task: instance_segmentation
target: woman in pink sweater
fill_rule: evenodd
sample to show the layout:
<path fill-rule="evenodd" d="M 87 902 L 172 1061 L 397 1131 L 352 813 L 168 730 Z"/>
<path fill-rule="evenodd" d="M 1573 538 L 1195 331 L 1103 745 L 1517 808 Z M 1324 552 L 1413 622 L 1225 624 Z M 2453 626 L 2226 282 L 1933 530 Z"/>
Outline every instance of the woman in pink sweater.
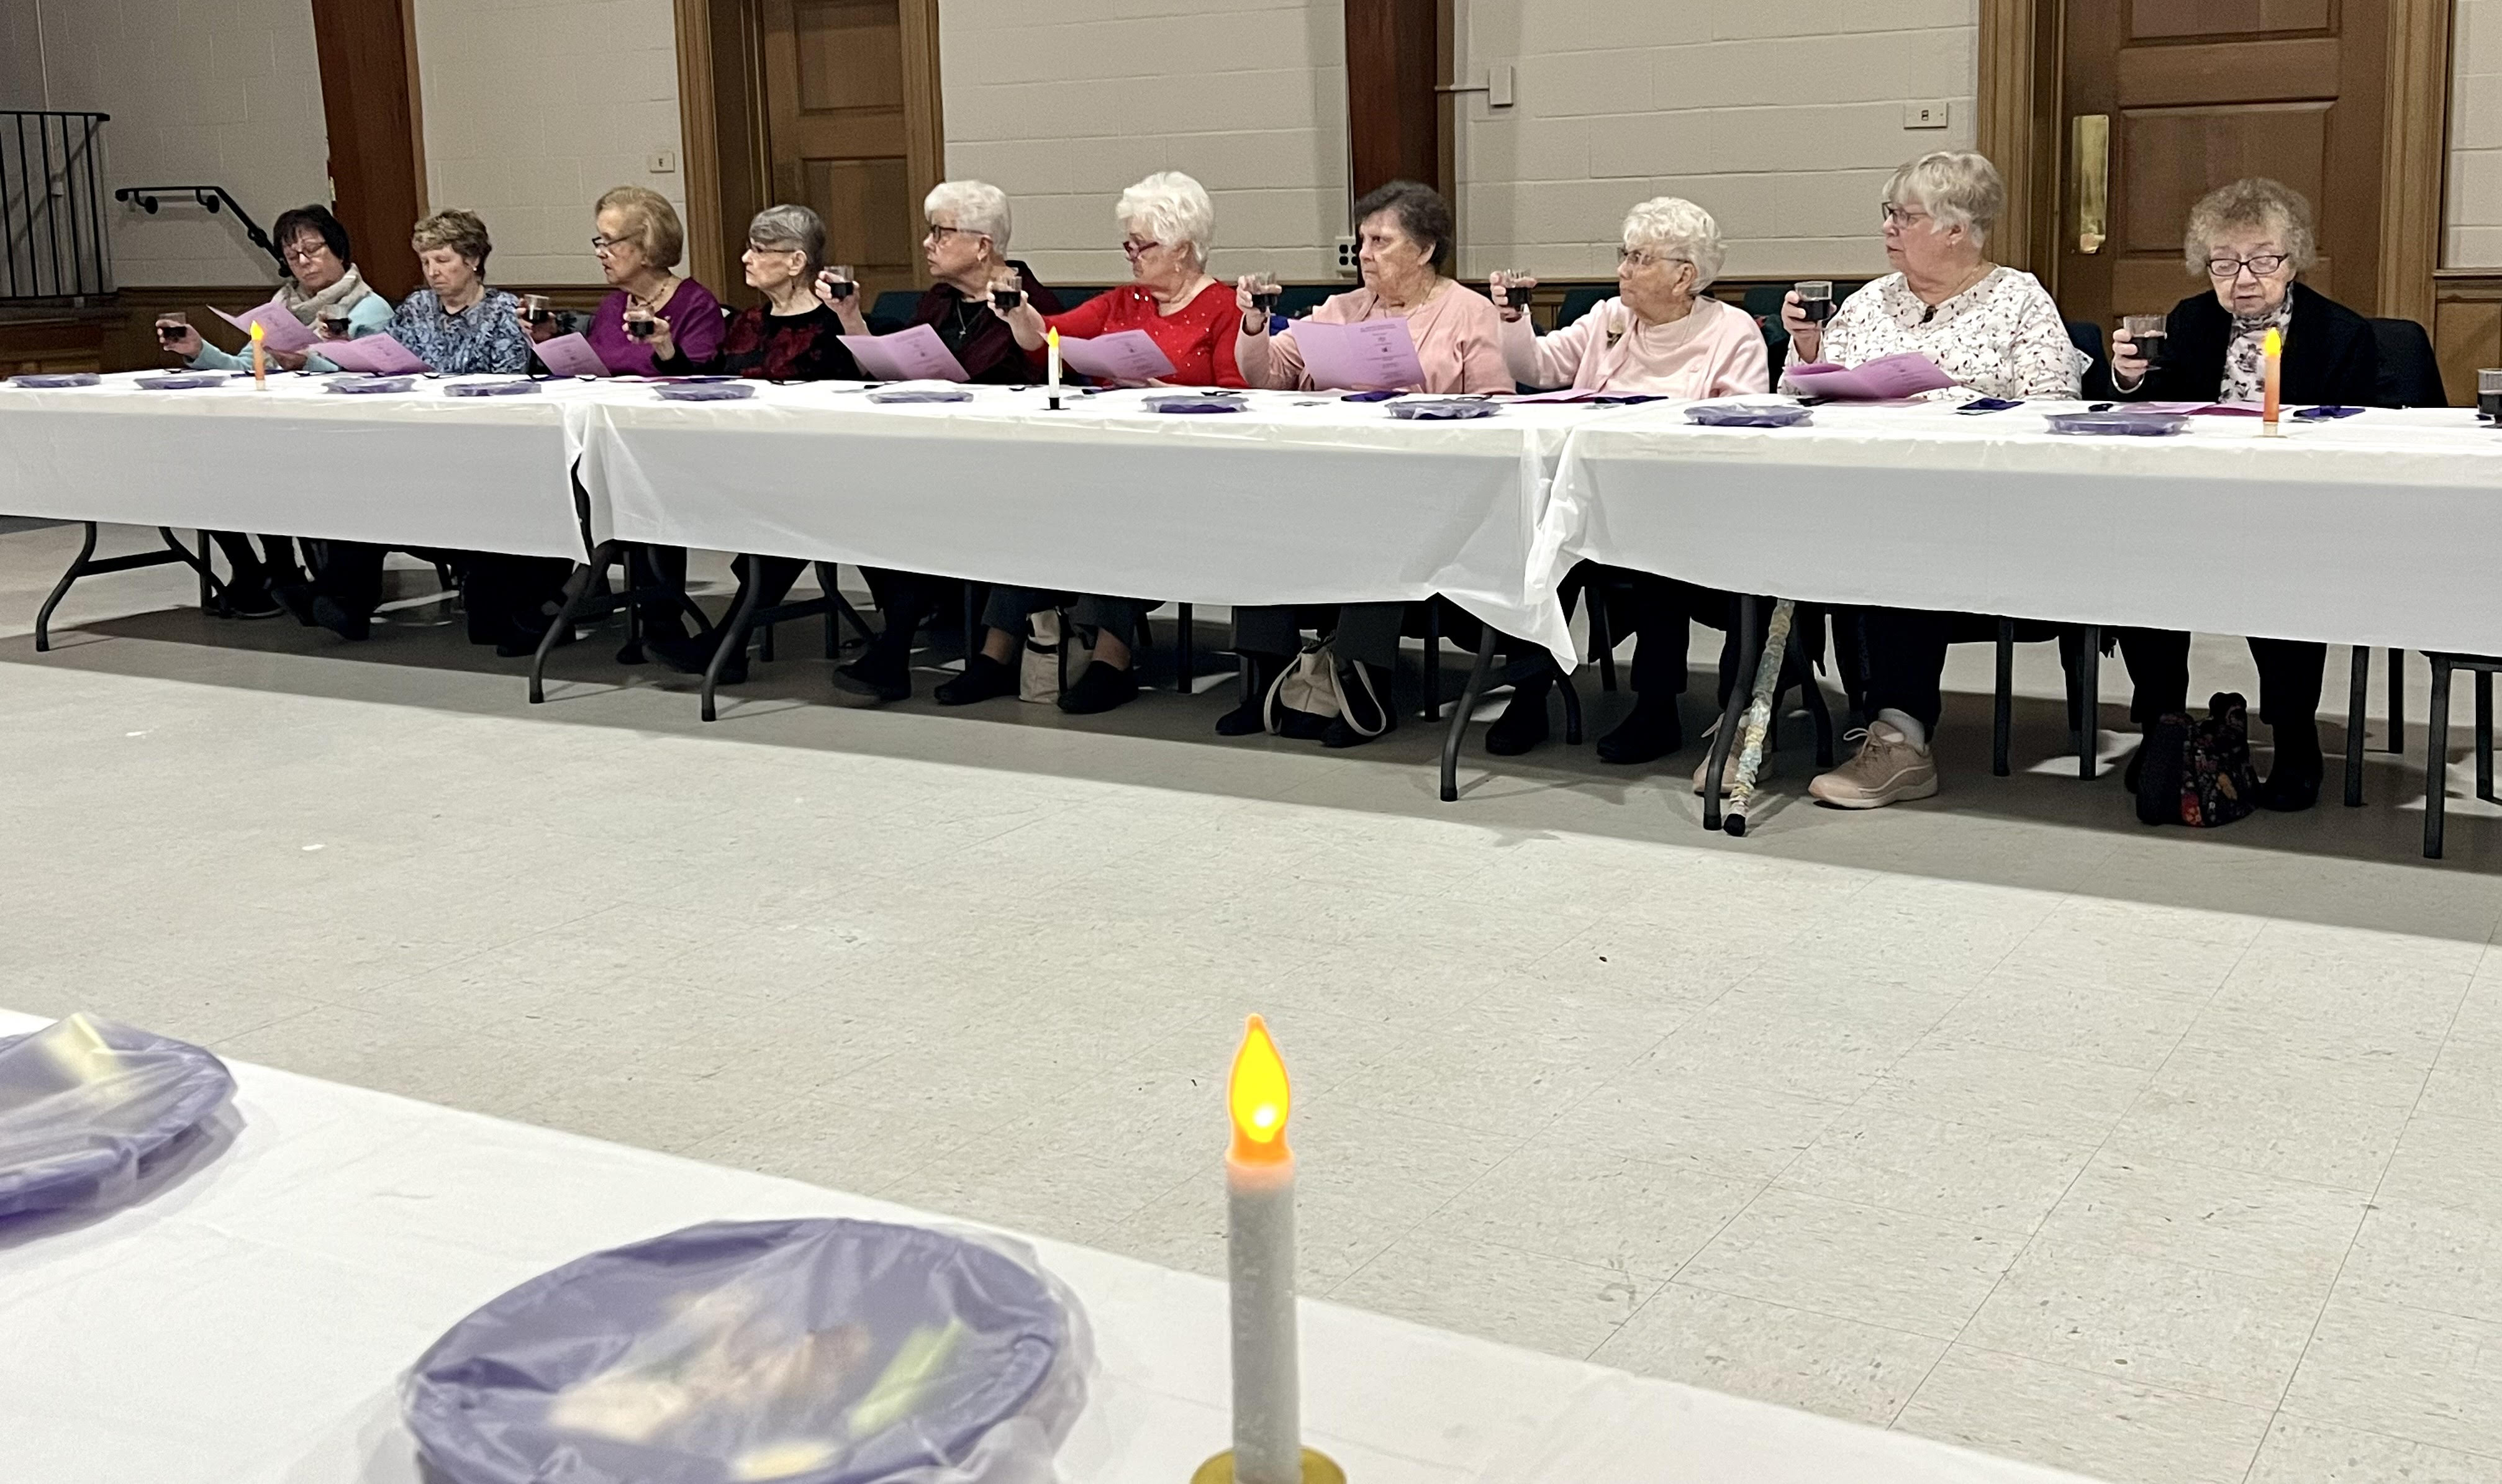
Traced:
<path fill-rule="evenodd" d="M 1695 399 L 1766 392 L 1772 387 L 1765 338 L 1755 320 L 1738 307 L 1705 296 L 1726 255 L 1713 217 L 1688 200 L 1660 196 L 1634 207 L 1624 221 L 1617 272 L 1620 293 L 1555 333 L 1538 337 L 1521 308 L 1503 309 L 1503 344 L 1510 375 L 1525 385 Z M 1640 636 L 1631 677 L 1638 700 L 1629 718 L 1596 744 L 1602 761 L 1640 765 L 1674 752 L 1683 745 L 1677 700 L 1685 689 L 1688 619 L 1729 630 L 1739 605 L 1734 595 L 1649 574 L 1584 563 L 1573 575 L 1594 594 L 1612 597 L 1618 634 L 1630 629 Z M 1512 699 L 1486 735 L 1487 750 L 1500 757 L 1524 754 L 1549 737 L 1548 699 L 1560 668 L 1549 655 L 1532 652 L 1511 664 Z M 1724 651 L 1721 683 L 1725 692 L 1734 659 L 1735 638 Z"/>
<path fill-rule="evenodd" d="M 1323 323 L 1350 323 L 1385 318 L 1405 319 L 1426 380 L 1407 389 L 1445 394 L 1510 391 L 1514 384 L 1499 343 L 1501 325 L 1491 301 L 1441 273 L 1455 238 L 1452 211 L 1437 190 L 1402 180 L 1382 186 L 1356 203 L 1351 213 L 1358 236 L 1363 288 L 1327 299 L 1309 318 Z M 1304 626 L 1330 633 L 1345 711 L 1319 732 L 1324 746 L 1346 749 L 1373 739 L 1397 725 L 1391 688 L 1405 604 L 1386 601 L 1300 609 L 1291 606 L 1236 608 L 1234 646 L 1251 668 L 1249 700 L 1218 721 L 1221 735 L 1246 735 L 1266 730 L 1265 702 L 1268 690 L 1300 649 Z M 1316 388 L 1290 326 L 1281 328 L 1254 306 L 1255 282 L 1245 278 L 1238 287 L 1237 307 L 1244 318 L 1234 347 L 1235 363 L 1249 386 L 1288 389 Z"/>

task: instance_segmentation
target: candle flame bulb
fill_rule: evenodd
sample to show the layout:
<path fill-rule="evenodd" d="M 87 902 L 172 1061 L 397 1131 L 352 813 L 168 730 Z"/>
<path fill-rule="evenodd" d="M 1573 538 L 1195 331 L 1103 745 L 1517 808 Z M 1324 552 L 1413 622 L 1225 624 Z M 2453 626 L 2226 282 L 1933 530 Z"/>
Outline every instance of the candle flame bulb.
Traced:
<path fill-rule="evenodd" d="M 257 386 L 265 387 L 267 371 L 266 352 L 264 347 L 265 327 L 256 320 L 249 328 L 253 372 Z"/>
<path fill-rule="evenodd" d="M 2283 336 L 2281 328 L 2273 325 L 2266 331 L 2261 343 L 2263 358 L 2263 429 L 2269 433 L 2275 433 L 2280 422 Z"/>
<path fill-rule="evenodd" d="M 1228 1096 L 1233 1125 L 1232 1159 L 1248 1164 L 1273 1164 L 1292 1158 L 1283 1135 L 1291 1106 L 1291 1083 L 1262 1016 L 1250 1016 L 1232 1072 Z"/>

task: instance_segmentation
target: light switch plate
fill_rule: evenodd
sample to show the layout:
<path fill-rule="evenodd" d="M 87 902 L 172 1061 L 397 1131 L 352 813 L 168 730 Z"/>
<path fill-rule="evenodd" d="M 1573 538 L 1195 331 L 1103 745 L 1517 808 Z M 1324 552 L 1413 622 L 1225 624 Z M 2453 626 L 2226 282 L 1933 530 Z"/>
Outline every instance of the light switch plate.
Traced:
<path fill-rule="evenodd" d="M 1516 102 L 1516 68 L 1514 64 L 1505 63 L 1489 67 L 1487 75 L 1487 101 L 1489 109 L 1502 109 L 1513 107 Z"/>
<path fill-rule="evenodd" d="M 1948 128 L 1950 124 L 1950 104 L 1944 101 L 1907 103 L 1904 107 L 1904 128 L 1912 130 Z"/>
<path fill-rule="evenodd" d="M 661 151 L 653 152 L 648 156 L 647 169 L 649 174 L 661 175 L 675 173 L 677 169 L 677 157 L 674 152 Z"/>

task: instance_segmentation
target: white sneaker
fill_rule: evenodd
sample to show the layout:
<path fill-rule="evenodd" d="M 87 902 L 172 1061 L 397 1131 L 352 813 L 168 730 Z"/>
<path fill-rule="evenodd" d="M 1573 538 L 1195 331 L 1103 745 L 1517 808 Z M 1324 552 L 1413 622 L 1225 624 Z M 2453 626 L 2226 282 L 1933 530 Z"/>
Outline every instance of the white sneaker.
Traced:
<path fill-rule="evenodd" d="M 1709 763 L 1708 749 L 1717 732 L 1720 724 L 1716 719 L 1701 735 L 1707 754 L 1698 764 L 1693 775 L 1692 791 L 1698 797 L 1706 793 Z M 1722 778 L 1722 797 L 1727 797 L 1738 770 L 1739 752 L 1742 745 L 1742 736 L 1724 763 Z M 1756 775 L 1758 785 L 1772 778 L 1775 771 L 1775 755 L 1768 748 L 1761 758 Z"/>
<path fill-rule="evenodd" d="M 1938 793 L 1938 776 L 1930 748 L 1916 744 L 1893 725 L 1879 721 L 1844 739 L 1864 738 L 1860 752 L 1850 762 L 1814 778 L 1808 787 L 1810 794 L 1821 802 L 1847 809 L 1874 809 L 1897 802 L 1928 798 Z"/>

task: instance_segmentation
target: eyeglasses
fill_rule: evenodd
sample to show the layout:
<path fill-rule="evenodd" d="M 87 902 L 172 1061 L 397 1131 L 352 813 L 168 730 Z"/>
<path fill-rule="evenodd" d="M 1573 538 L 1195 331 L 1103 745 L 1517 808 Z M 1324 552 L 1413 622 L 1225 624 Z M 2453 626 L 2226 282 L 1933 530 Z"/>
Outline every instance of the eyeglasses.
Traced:
<path fill-rule="evenodd" d="M 602 234 L 593 236 L 591 240 L 591 245 L 595 254 L 606 255 L 617 248 L 633 245 L 633 239 L 614 238 Z"/>
<path fill-rule="evenodd" d="M 747 252 L 757 253 L 803 253 L 807 250 L 794 244 L 782 244 L 768 245 L 751 239 L 747 245 Z"/>
<path fill-rule="evenodd" d="M 2256 278 L 2265 279 L 2279 271 L 2290 258 L 2284 254 L 2270 253 L 2255 255 L 2248 258 L 2215 257 L 2208 260 L 2207 267 L 2212 279 L 2220 282 L 2231 281 L 2238 278 L 2242 269 L 2247 268 Z"/>
<path fill-rule="evenodd" d="M 957 234 L 980 236 L 988 235 L 964 228 L 930 223 L 921 240 L 925 243 L 936 243 L 948 236 Z"/>
<path fill-rule="evenodd" d="M 1617 254 L 1618 265 L 1641 267 L 1676 261 L 1691 261 L 1674 255 L 1642 250 L 1619 248 Z"/>
<path fill-rule="evenodd" d="M 1880 219 L 1883 225 L 1899 228 L 1907 228 L 1915 222 L 1933 219 L 1931 214 L 1915 211 L 1888 202 L 1880 207 Z"/>
<path fill-rule="evenodd" d="M 1153 240 L 1143 241 L 1133 238 L 1124 240 L 1122 247 L 1125 254 L 1133 261 L 1147 253 L 1163 245 Z"/>
<path fill-rule="evenodd" d="M 287 248 L 284 252 L 285 258 L 293 263 L 309 264 L 317 261 L 328 252 L 327 244 L 323 242 L 315 242 Z"/>

